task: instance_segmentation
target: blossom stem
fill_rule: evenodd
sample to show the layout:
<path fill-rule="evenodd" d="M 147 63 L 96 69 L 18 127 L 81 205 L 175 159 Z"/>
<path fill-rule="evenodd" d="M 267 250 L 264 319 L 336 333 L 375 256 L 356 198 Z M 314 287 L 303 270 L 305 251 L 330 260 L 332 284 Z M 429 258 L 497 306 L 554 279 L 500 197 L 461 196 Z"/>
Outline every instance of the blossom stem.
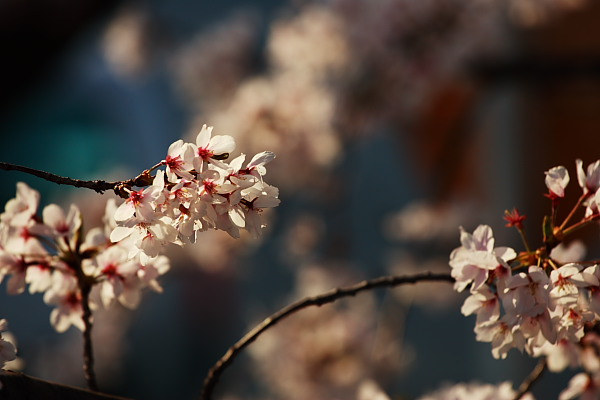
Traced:
<path fill-rule="evenodd" d="M 580 196 L 575 206 L 573 207 L 568 215 L 562 223 L 559 228 L 559 232 L 564 230 L 567 224 L 581 205 L 585 199 L 589 196 L 589 193 L 585 193 Z"/>
<path fill-rule="evenodd" d="M 336 288 L 316 296 L 307 297 L 290 304 L 276 312 L 262 321 L 232 346 L 226 352 L 209 371 L 204 381 L 201 396 L 201 400 L 209 400 L 216 385 L 223 372 L 234 360 L 239 353 L 267 330 L 283 319 L 305 308 L 312 306 L 319 306 L 334 302 L 339 299 L 346 297 L 353 296 L 360 292 L 385 287 L 393 287 L 404 284 L 413 284 L 427 281 L 454 282 L 454 278 L 449 274 L 438 274 L 428 272 L 409 276 L 384 276 L 370 280 L 366 280 L 351 286 L 343 288 Z"/>
<path fill-rule="evenodd" d="M 554 270 L 558 270 L 558 266 L 555 263 L 551 258 L 548 258 L 547 260 L 548 262 Z"/>
<path fill-rule="evenodd" d="M 141 174 L 139 175 L 142 175 L 147 172 L 148 173 L 150 173 L 160 167 L 166 164 L 162 161 L 149 168 L 151 169 L 146 170 Z"/>
<path fill-rule="evenodd" d="M 572 225 L 568 228 L 564 229 L 563 234 L 565 236 L 583 227 L 589 223 L 600 218 L 600 214 L 594 214 L 586 218 L 584 218 L 580 221 Z"/>
<path fill-rule="evenodd" d="M 545 370 L 547 366 L 546 359 L 542 358 L 538 363 L 531 372 L 520 385 L 516 395 L 515 394 L 514 400 L 518 400 L 522 398 L 531 388 L 534 383 L 539 379 Z"/>
<path fill-rule="evenodd" d="M 523 228 L 519 226 L 518 230 L 524 245 L 527 252 L 530 253 L 531 251 L 527 237 L 525 232 Z"/>

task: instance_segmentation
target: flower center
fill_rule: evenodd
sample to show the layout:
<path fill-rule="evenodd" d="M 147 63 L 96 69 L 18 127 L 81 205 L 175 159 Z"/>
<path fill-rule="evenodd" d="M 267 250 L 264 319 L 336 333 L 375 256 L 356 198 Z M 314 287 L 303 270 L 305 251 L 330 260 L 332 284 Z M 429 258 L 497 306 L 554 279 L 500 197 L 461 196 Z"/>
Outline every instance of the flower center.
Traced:
<path fill-rule="evenodd" d="M 166 165 L 171 169 L 177 170 L 181 169 L 181 167 L 183 163 L 183 161 L 180 156 L 173 157 L 169 156 L 167 156 L 165 160 Z"/>
<path fill-rule="evenodd" d="M 214 156 L 214 152 L 206 148 L 198 148 L 198 156 L 204 160 L 206 161 Z"/>

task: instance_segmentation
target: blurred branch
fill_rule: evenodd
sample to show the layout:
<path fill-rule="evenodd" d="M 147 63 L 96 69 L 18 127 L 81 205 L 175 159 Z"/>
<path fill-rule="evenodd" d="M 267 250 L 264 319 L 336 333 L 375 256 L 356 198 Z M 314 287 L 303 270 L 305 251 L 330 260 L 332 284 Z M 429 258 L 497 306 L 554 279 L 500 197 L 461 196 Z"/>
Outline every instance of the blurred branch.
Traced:
<path fill-rule="evenodd" d="M 525 380 L 520 385 L 517 393 L 514 398 L 514 400 L 518 400 L 522 398 L 530 389 L 533 384 L 540 378 L 542 374 L 545 370 L 547 365 L 545 357 L 538 362 L 538 363 Z"/>
<path fill-rule="evenodd" d="M 109 182 L 102 180 L 98 180 L 88 181 L 64 177 L 51 173 L 27 167 L 4 162 L 0 162 L 0 169 L 8 171 L 17 171 L 26 173 L 57 184 L 91 189 L 101 194 L 107 190 L 113 190 L 117 195 L 121 195 L 119 189 L 123 186 L 146 186 L 151 184 L 150 172 L 163 163 L 158 163 L 150 169 L 144 171 L 136 177 L 131 179 L 121 181 Z"/>
<path fill-rule="evenodd" d="M 82 317 L 84 324 L 84 329 L 82 333 L 83 337 L 83 359 L 84 363 L 83 368 L 85 378 L 89 389 L 98 392 L 98 388 L 94 368 L 94 360 L 92 336 L 91 336 L 93 327 L 92 320 L 92 313 L 90 305 L 90 296 L 92 285 L 88 277 L 84 274 L 82 266 L 82 260 L 79 259 L 75 262 L 70 264 L 71 269 L 75 272 L 79 289 L 81 294 Z"/>
<path fill-rule="evenodd" d="M 281 320 L 305 308 L 312 306 L 320 306 L 337 300 L 346 297 L 353 296 L 360 292 L 385 287 L 393 287 L 404 284 L 414 284 L 420 282 L 455 282 L 450 274 L 438 274 L 427 272 L 410 276 L 384 276 L 370 280 L 366 280 L 349 287 L 333 289 L 320 295 L 307 297 L 291 304 L 281 309 L 262 321 L 231 347 L 227 351 L 210 370 L 204 382 L 201 397 L 202 400 L 206 400 L 210 399 L 215 386 L 223 372 L 234 360 L 241 351 L 255 340 L 263 333 Z"/>
<path fill-rule="evenodd" d="M 122 397 L 99 393 L 79 388 L 59 384 L 31 377 L 24 374 L 10 371 L 0 371 L 0 381 L 2 382 L 1 397 L 4 400 L 39 399 L 52 400 L 129 400 Z"/>

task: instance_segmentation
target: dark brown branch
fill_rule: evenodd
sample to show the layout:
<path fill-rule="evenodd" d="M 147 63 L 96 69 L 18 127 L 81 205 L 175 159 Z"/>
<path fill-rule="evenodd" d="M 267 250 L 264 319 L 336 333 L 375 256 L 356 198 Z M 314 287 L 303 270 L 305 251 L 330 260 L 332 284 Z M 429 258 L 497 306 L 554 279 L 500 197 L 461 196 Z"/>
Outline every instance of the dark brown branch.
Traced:
<path fill-rule="evenodd" d="M 408 276 L 385 276 L 361 282 L 349 287 L 333 289 L 320 295 L 308 297 L 295 302 L 281 309 L 264 320 L 250 331 L 230 348 L 217 362 L 210 370 L 204 382 L 201 397 L 202 400 L 207 400 L 211 398 L 214 388 L 223 372 L 234 360 L 241 351 L 255 340 L 264 332 L 276 324 L 276 323 L 302 309 L 312 306 L 319 306 L 333 302 L 344 297 L 353 296 L 360 292 L 385 287 L 393 287 L 404 284 L 414 284 L 420 282 L 430 281 L 455 282 L 450 274 L 436 274 L 429 272 Z"/>
<path fill-rule="evenodd" d="M 27 167 L 12 164 L 3 162 L 0 162 L 0 169 L 10 171 L 12 170 L 26 173 L 60 185 L 67 185 L 76 187 L 92 189 L 99 193 L 102 193 L 107 190 L 114 190 L 115 186 L 118 182 L 107 182 L 102 180 L 90 181 L 86 181 L 64 177 L 43 171 L 38 170 Z"/>
<path fill-rule="evenodd" d="M 514 398 L 514 400 L 518 400 L 522 398 L 530 389 L 535 382 L 540 378 L 542 374 L 545 370 L 547 366 L 546 359 L 542 358 L 538 363 L 525 380 L 520 385 L 517 393 Z"/>
<path fill-rule="evenodd" d="M 51 173 L 27 167 L 4 162 L 0 162 L 0 169 L 8 171 L 17 171 L 26 173 L 60 185 L 66 185 L 81 188 L 87 188 L 102 194 L 104 191 L 113 190 L 118 195 L 122 195 L 120 188 L 124 186 L 149 186 L 152 182 L 150 172 L 160 166 L 162 162 L 157 164 L 148 170 L 144 171 L 136 177 L 131 179 L 121 181 L 109 182 L 102 180 L 98 180 L 88 181 L 64 177 Z"/>
<path fill-rule="evenodd" d="M 98 388 L 94 368 L 94 363 L 93 346 L 91 334 L 93 328 L 92 319 L 92 313 L 89 302 L 89 298 L 91 287 L 88 285 L 80 285 L 80 289 L 82 293 L 82 302 L 84 327 L 83 336 L 83 348 L 84 370 L 84 375 L 89 389 L 97 392 Z"/>
<path fill-rule="evenodd" d="M 46 381 L 36 378 L 31 377 L 21 373 L 1 370 L 0 373 L 0 381 L 2 382 L 1 397 L 4 400 L 36 399 L 53 400 L 129 400 L 122 397 L 99 393 L 83 389 Z"/>
<path fill-rule="evenodd" d="M 78 255 L 70 253 L 71 258 L 68 263 L 71 269 L 75 274 L 79 291 L 81 296 L 82 316 L 84 324 L 84 329 L 82 333 L 83 345 L 83 369 L 84 375 L 87 385 L 90 390 L 97 391 L 98 389 L 94 367 L 94 359 L 92 338 L 91 336 L 93 327 L 92 318 L 92 311 L 90 307 L 90 294 L 93 284 L 83 271 L 82 264 L 82 259 Z"/>

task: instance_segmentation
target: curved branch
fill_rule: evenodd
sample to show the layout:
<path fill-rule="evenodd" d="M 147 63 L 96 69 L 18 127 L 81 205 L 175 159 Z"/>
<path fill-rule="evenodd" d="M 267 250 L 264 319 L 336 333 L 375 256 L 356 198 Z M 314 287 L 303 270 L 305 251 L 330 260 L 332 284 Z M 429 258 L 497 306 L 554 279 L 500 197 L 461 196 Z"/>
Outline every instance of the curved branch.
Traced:
<path fill-rule="evenodd" d="M 545 370 L 547 366 L 546 359 L 542 358 L 538 363 L 531 372 L 527 378 L 523 381 L 519 387 L 518 391 L 513 400 L 519 400 L 530 390 L 532 385 L 540 378 L 542 374 Z"/>
<path fill-rule="evenodd" d="M 60 185 L 66 185 L 81 188 L 87 188 L 102 194 L 104 191 L 113 190 L 118 195 L 120 195 L 119 190 L 121 186 L 146 186 L 152 183 L 150 172 L 162 164 L 162 162 L 154 166 L 150 170 L 145 170 L 135 178 L 121 181 L 109 182 L 102 180 L 98 180 L 88 181 L 64 177 L 51 173 L 27 167 L 4 162 L 0 162 L 0 169 L 8 171 L 17 171 L 26 173 Z"/>
<path fill-rule="evenodd" d="M 360 292 L 385 287 L 393 287 L 404 284 L 414 284 L 419 282 L 432 281 L 455 282 L 450 274 L 438 274 L 428 272 L 409 276 L 384 276 L 370 280 L 366 280 L 351 286 L 343 288 L 337 288 L 316 296 L 310 296 L 290 304 L 271 315 L 256 326 L 231 347 L 228 350 L 209 371 L 205 379 L 201 396 L 201 400 L 208 400 L 210 399 L 215 386 L 223 372 L 234 360 L 241 351 L 255 340 L 264 332 L 276 324 L 276 323 L 300 310 L 312 306 L 319 306 L 333 302 L 344 297 L 353 296 Z"/>

